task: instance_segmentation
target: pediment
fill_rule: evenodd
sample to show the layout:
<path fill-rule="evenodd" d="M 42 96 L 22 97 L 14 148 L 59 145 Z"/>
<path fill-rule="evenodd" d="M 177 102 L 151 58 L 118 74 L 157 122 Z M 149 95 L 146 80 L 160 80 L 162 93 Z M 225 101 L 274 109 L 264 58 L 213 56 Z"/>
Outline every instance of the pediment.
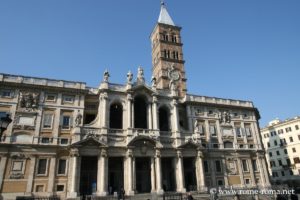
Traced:
<path fill-rule="evenodd" d="M 138 84 L 134 85 L 131 89 L 132 92 L 136 92 L 141 91 L 145 92 L 151 95 L 154 93 L 155 93 L 155 91 L 151 89 L 151 88 L 144 84 Z"/>
<path fill-rule="evenodd" d="M 101 141 L 98 137 L 96 137 L 90 136 L 92 137 L 88 137 L 71 145 L 71 147 L 86 147 L 84 146 L 93 147 L 107 147 L 107 145 Z"/>

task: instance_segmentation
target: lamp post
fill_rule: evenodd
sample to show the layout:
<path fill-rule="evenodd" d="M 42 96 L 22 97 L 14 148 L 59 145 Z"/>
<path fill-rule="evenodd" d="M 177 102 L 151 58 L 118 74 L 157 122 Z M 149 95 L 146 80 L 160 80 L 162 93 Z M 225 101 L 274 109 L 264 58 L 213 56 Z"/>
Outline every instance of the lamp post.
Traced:
<path fill-rule="evenodd" d="M 8 126 L 12 121 L 12 120 L 9 116 L 9 115 L 8 113 L 5 117 L 1 117 L 0 120 L 0 143 L 2 140 L 2 136 L 4 132 L 7 128 Z"/>

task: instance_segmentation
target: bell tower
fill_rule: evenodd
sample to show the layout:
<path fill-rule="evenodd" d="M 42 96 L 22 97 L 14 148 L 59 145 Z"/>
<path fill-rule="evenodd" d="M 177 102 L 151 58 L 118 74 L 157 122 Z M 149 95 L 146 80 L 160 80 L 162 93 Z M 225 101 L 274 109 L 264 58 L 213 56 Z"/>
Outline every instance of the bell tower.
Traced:
<path fill-rule="evenodd" d="M 180 97 L 184 97 L 187 91 L 186 86 L 186 80 L 185 75 L 183 54 L 182 47 L 183 46 L 180 35 L 181 27 L 175 25 L 167 10 L 164 2 L 161 2 L 161 8 L 159 17 L 156 25 L 150 37 L 152 46 L 152 74 L 156 79 L 158 89 L 165 89 L 176 88 Z"/>

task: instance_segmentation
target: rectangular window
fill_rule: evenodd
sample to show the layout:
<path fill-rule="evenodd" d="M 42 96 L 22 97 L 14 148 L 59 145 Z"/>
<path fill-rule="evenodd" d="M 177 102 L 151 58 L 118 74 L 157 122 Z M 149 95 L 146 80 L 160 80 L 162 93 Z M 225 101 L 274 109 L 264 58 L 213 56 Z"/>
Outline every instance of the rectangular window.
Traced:
<path fill-rule="evenodd" d="M 298 140 L 300 140 L 300 135 L 298 135 Z"/>
<path fill-rule="evenodd" d="M 254 171 L 258 171 L 257 165 L 257 161 L 256 160 L 252 160 L 252 164 L 253 168 Z"/>
<path fill-rule="evenodd" d="M 237 137 L 241 137 L 241 128 L 239 127 L 235 127 L 236 135 Z"/>
<path fill-rule="evenodd" d="M 53 118 L 53 114 L 44 114 L 43 121 L 43 128 L 47 128 L 51 129 L 52 127 Z"/>
<path fill-rule="evenodd" d="M 242 160 L 243 171 L 248 172 L 246 171 L 250 171 L 248 169 L 247 160 Z"/>
<path fill-rule="evenodd" d="M 277 146 L 277 140 L 274 140 L 274 146 Z"/>
<path fill-rule="evenodd" d="M 247 137 L 252 137 L 252 132 L 250 124 L 245 124 L 245 132 Z"/>
<path fill-rule="evenodd" d="M 291 162 L 289 158 L 286 159 L 287 166 L 290 166 L 291 164 Z"/>
<path fill-rule="evenodd" d="M 267 146 L 270 147 L 270 143 L 268 142 L 267 141 Z"/>
<path fill-rule="evenodd" d="M 213 136 L 216 136 L 216 128 L 215 124 L 210 124 L 209 127 L 210 134 Z"/>
<path fill-rule="evenodd" d="M 61 138 L 60 140 L 60 144 L 63 145 L 67 145 L 69 143 L 69 139 L 67 138 Z"/>
<path fill-rule="evenodd" d="M 3 90 L 1 93 L 1 97 L 5 98 L 9 98 L 13 95 L 12 94 L 10 90 Z"/>
<path fill-rule="evenodd" d="M 245 179 L 245 184 L 248 185 L 251 183 L 250 180 L 251 179 Z"/>
<path fill-rule="evenodd" d="M 292 148 L 292 150 L 295 154 L 296 151 L 296 148 Z"/>
<path fill-rule="evenodd" d="M 278 162 L 279 166 L 282 166 L 282 162 L 279 158 Z"/>
<path fill-rule="evenodd" d="M 300 161 L 299 157 L 296 157 L 293 159 L 295 164 L 300 163 Z"/>
<path fill-rule="evenodd" d="M 65 175 L 66 173 L 66 168 L 67 160 L 65 159 L 59 159 L 58 166 L 58 175 Z"/>
<path fill-rule="evenodd" d="M 56 100 L 56 94 L 47 94 L 46 97 L 46 101 L 53 102 L 57 101 Z"/>
<path fill-rule="evenodd" d="M 215 162 L 216 172 L 220 172 L 218 173 L 222 172 L 221 161 L 220 160 L 216 160 Z"/>
<path fill-rule="evenodd" d="M 41 138 L 41 143 L 44 144 L 49 144 L 50 142 L 50 138 L 48 137 L 45 137 Z"/>
<path fill-rule="evenodd" d="M 299 130 L 299 126 L 297 125 L 295 125 L 295 129 L 298 130 Z"/>
<path fill-rule="evenodd" d="M 73 103 L 74 101 L 74 96 L 64 96 L 63 98 L 63 102 L 66 103 Z"/>
<path fill-rule="evenodd" d="M 269 152 L 269 156 L 272 157 L 272 152 Z"/>
<path fill-rule="evenodd" d="M 290 142 L 293 142 L 293 137 L 289 137 Z"/>
<path fill-rule="evenodd" d="M 56 187 L 56 191 L 59 192 L 63 192 L 64 190 L 64 185 L 57 185 Z"/>
<path fill-rule="evenodd" d="M 284 171 L 281 171 L 281 175 L 284 176 L 285 176 L 285 175 Z"/>
<path fill-rule="evenodd" d="M 218 186 L 223 186 L 224 185 L 223 180 L 218 180 L 217 182 Z"/>
<path fill-rule="evenodd" d="M 38 161 L 38 165 L 37 174 L 40 175 L 46 175 L 47 171 L 47 159 L 39 159 Z"/>
<path fill-rule="evenodd" d="M 286 148 L 285 150 L 284 148 L 284 153 L 287 154 L 288 153 Z"/>
<path fill-rule="evenodd" d="M 290 175 L 294 175 L 293 170 L 289 170 L 290 174 Z"/>
<path fill-rule="evenodd" d="M 277 153 L 275 154 L 280 155 L 280 151 L 279 150 L 275 152 Z"/>
<path fill-rule="evenodd" d="M 70 116 L 63 116 L 62 119 L 62 129 L 70 129 Z"/>

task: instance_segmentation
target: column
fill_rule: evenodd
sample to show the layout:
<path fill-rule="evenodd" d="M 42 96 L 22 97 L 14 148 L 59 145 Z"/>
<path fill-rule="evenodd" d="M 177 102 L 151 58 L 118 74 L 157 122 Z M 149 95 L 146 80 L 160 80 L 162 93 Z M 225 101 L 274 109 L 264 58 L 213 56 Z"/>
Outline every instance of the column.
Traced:
<path fill-rule="evenodd" d="M 1 155 L 0 166 L 0 191 L 1 191 L 3 183 L 6 169 L 7 159 L 7 155 L 5 154 L 6 155 Z"/>
<path fill-rule="evenodd" d="M 172 104 L 173 102 L 173 108 L 172 117 L 173 121 L 172 126 L 172 131 L 176 133 L 180 132 L 179 131 L 179 124 L 178 115 L 178 111 L 177 104 L 178 104 L 176 99 L 173 99 Z"/>
<path fill-rule="evenodd" d="M 102 107 L 102 127 L 106 128 L 108 127 L 107 110 L 107 105 L 108 95 L 106 92 L 101 95 L 102 99 L 101 97 Z"/>
<path fill-rule="evenodd" d="M 158 149 L 156 149 L 155 163 L 156 169 L 156 183 L 157 189 L 156 187 L 157 194 L 163 194 L 162 183 L 161 167 L 161 157 L 160 150 Z"/>
<path fill-rule="evenodd" d="M 225 187 L 227 187 L 229 184 L 228 178 L 228 174 L 226 164 L 226 160 L 224 158 L 221 160 L 222 164 L 222 165 L 224 176 Z"/>
<path fill-rule="evenodd" d="M 203 166 L 203 153 L 199 150 L 198 149 L 195 165 L 196 163 L 196 170 L 197 186 L 197 190 L 200 191 L 204 190 L 205 186 L 205 176 Z"/>
<path fill-rule="evenodd" d="M 250 157 L 250 159 L 248 159 L 250 174 L 251 180 L 251 185 L 254 186 L 256 185 L 255 177 L 253 167 L 253 161 Z"/>
<path fill-rule="evenodd" d="M 79 181 L 80 168 L 78 160 L 79 160 L 79 154 L 77 149 L 72 149 L 70 153 L 69 163 L 68 168 L 68 190 L 67 197 L 70 198 L 76 198 L 78 189 L 77 186 Z"/>
<path fill-rule="evenodd" d="M 207 120 L 205 120 L 205 129 L 207 144 L 208 142 L 207 148 L 210 144 L 211 138 L 209 126 L 209 121 Z"/>
<path fill-rule="evenodd" d="M 127 126 L 129 129 L 132 128 L 132 98 L 131 94 L 127 94 L 127 124 L 128 122 Z"/>
<path fill-rule="evenodd" d="M 265 178 L 265 185 L 263 186 L 267 187 L 271 186 L 270 185 L 269 175 L 268 170 L 266 166 L 266 163 L 265 158 L 262 154 L 261 156 L 261 160 L 263 172 L 263 174 Z"/>
<path fill-rule="evenodd" d="M 195 131 L 193 129 L 193 120 L 191 111 L 192 107 L 189 105 L 187 105 L 187 111 L 188 121 L 188 125 L 189 129 L 187 129 L 191 132 Z"/>
<path fill-rule="evenodd" d="M 153 112 L 152 110 L 153 118 L 153 129 L 156 130 L 158 129 L 158 118 L 157 113 L 158 115 L 157 106 L 157 97 L 155 96 L 153 96 L 153 102 L 152 106 L 153 104 L 152 108 Z"/>
<path fill-rule="evenodd" d="M 133 154 L 132 149 L 128 149 L 127 154 L 126 162 L 127 168 L 127 191 L 125 191 L 127 195 L 134 195 L 133 186 Z"/>
<path fill-rule="evenodd" d="M 240 178 L 241 186 L 244 187 L 244 177 L 243 172 L 241 159 L 239 158 L 237 158 L 238 169 L 239 171 Z"/>
<path fill-rule="evenodd" d="M 56 172 L 56 157 L 52 157 L 50 160 L 49 172 L 48 175 L 49 173 L 48 186 L 48 192 L 49 194 L 53 194 L 54 190 L 55 192 L 54 187 Z M 49 160 L 48 161 L 49 163 Z"/>
<path fill-rule="evenodd" d="M 35 172 L 36 159 L 36 157 L 34 154 L 31 158 L 30 156 L 30 164 L 29 173 L 27 181 L 26 193 L 30 194 L 34 191 L 32 189 L 33 185 L 33 181 Z"/>
<path fill-rule="evenodd" d="M 151 157 L 151 193 L 154 193 L 155 191 L 155 180 L 156 182 L 155 175 L 155 158 L 153 157 Z"/>
<path fill-rule="evenodd" d="M 106 196 L 107 194 L 107 154 L 105 149 L 101 149 L 99 152 L 98 159 L 98 163 L 97 180 L 97 196 Z"/>
<path fill-rule="evenodd" d="M 182 154 L 180 150 L 178 150 L 177 153 L 176 172 L 177 170 L 176 174 L 177 192 L 184 192 L 182 193 L 186 192 L 186 189 L 184 187 L 185 183 L 184 176 L 183 161 Z"/>
<path fill-rule="evenodd" d="M 148 111 L 147 109 L 148 117 L 148 129 L 153 129 L 152 118 L 152 105 L 150 102 L 148 105 Z"/>

